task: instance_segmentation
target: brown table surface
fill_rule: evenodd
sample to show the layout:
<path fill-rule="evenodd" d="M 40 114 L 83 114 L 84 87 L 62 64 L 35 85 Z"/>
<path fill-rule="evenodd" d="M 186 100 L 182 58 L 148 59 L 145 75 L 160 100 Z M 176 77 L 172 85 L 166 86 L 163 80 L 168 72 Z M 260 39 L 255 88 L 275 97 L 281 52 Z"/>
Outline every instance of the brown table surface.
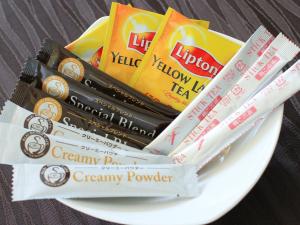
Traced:
<path fill-rule="evenodd" d="M 0 0 L 0 99 L 2 103 L 8 97 L 14 86 L 21 67 L 26 57 L 33 55 L 38 48 L 41 40 L 45 37 L 50 37 L 65 45 L 76 38 L 96 19 L 109 13 L 111 1 L 96 0 L 92 1 L 74 0 Z M 300 224 L 300 154 L 299 150 L 300 142 L 300 92 L 296 96 L 292 97 L 285 105 L 283 124 L 278 144 L 271 162 L 262 177 L 253 189 L 241 203 L 214 224 L 243 225 L 247 224 L 252 225 L 296 225 Z M 170 6 L 182 12 L 187 16 L 211 21 L 211 29 L 218 31 L 245 41 L 255 30 L 261 24 L 265 25 L 272 33 L 277 34 L 280 30 L 287 35 L 299 45 L 300 39 L 300 0 L 176 0 L 122 1 L 124 3 L 130 3 L 135 6 L 162 13 Z M 54 200 L 31 201 L 11 203 L 11 168 L 7 166 L 0 166 L 0 224 L 7 225 L 24 225 L 33 224 L 37 225 L 80 224 L 88 225 L 103 224 L 112 224 L 102 220 L 96 219 L 71 209 Z"/>

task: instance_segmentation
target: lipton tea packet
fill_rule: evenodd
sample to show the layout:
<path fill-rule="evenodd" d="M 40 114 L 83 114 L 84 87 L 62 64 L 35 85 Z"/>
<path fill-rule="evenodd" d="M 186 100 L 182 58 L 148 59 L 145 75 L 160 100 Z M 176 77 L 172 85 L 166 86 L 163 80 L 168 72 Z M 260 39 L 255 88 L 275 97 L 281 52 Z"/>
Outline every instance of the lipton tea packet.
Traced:
<path fill-rule="evenodd" d="M 71 164 L 102 165 L 142 164 L 168 164 L 172 163 L 171 158 L 165 156 L 150 154 L 142 152 L 137 152 L 127 151 L 120 149 L 112 149 L 103 145 L 102 146 L 94 143 L 80 141 L 75 139 L 68 139 L 26 129 L 12 124 L 4 123 L 0 123 L 0 139 L 2 147 L 0 151 L 0 163 L 5 164 L 50 164 L 54 163 Z M 11 141 L 11 137 L 13 137 L 14 141 Z"/>
<path fill-rule="evenodd" d="M 29 129 L 34 128 L 49 132 L 53 135 L 63 136 L 65 138 L 73 138 L 80 139 L 80 135 L 85 141 L 90 141 L 113 148 L 117 148 L 128 149 L 124 146 L 127 145 L 135 148 L 141 149 L 151 142 L 152 138 L 149 136 L 142 135 L 134 130 L 130 131 L 98 117 L 66 103 L 59 99 L 52 96 L 21 81 L 19 81 L 11 98 L 12 102 L 22 107 L 21 109 L 13 107 L 13 108 L 8 107 L 8 110 L 3 110 L 3 120 L 14 123 L 18 121 L 17 114 L 22 119 L 19 113 L 23 114 L 25 109 L 35 114 L 51 120 L 53 124 L 53 128 L 48 120 L 50 128 L 44 128 L 38 125 L 47 122 L 43 120 L 35 123 L 36 125 L 31 124 L 38 119 L 30 113 L 25 113 L 29 116 L 25 118 L 24 126 Z M 79 130 L 75 131 L 71 128 L 76 128 Z M 56 126 L 55 121 L 60 124 Z"/>
<path fill-rule="evenodd" d="M 199 193 L 198 180 L 195 167 L 190 165 L 172 165 L 167 164 L 163 165 L 118 165 L 96 166 L 70 165 L 32 165 L 13 165 L 13 171 L 12 194 L 12 200 L 17 201 L 33 199 L 68 198 L 89 198 L 112 197 L 172 197 L 196 197 Z"/>
<path fill-rule="evenodd" d="M 99 64 L 102 53 L 107 28 L 109 17 L 102 17 L 98 22 L 97 20 L 97 24 L 93 25 L 83 34 L 77 39 L 75 40 L 71 43 L 64 47 L 85 61 L 91 64 L 95 67 L 97 68 Z"/>
<path fill-rule="evenodd" d="M 148 145 L 145 147 L 149 151 L 158 154 L 168 154 L 178 146 L 183 140 L 206 116 L 221 100 L 235 83 L 239 80 L 244 72 L 248 70 L 255 61 L 259 58 L 269 45 L 274 38 L 262 25 L 255 32 L 247 41 L 234 57 L 232 58 L 220 72 L 207 86 L 185 109 L 165 130 Z"/>
<path fill-rule="evenodd" d="M 99 69 L 104 71 L 113 77 L 125 83 L 129 82 L 133 74 L 141 62 L 142 59 L 154 37 L 161 21 L 163 20 L 163 15 L 148 11 L 117 3 L 112 3 L 109 20 L 107 34 L 104 46 L 102 59 L 101 60 Z M 192 20 L 206 28 L 210 24 L 206 21 L 198 20 Z"/>
<path fill-rule="evenodd" d="M 32 130 L 38 132 L 61 137 L 67 139 L 73 139 L 93 143 L 98 145 L 107 147 L 111 149 L 122 149 L 128 151 L 133 151 L 142 152 L 135 148 L 125 145 L 128 143 L 124 140 L 125 144 L 122 144 L 123 141 L 118 137 L 116 137 L 112 140 L 108 139 L 109 134 L 106 134 L 104 137 L 84 130 L 76 128 L 68 123 L 67 124 L 59 123 L 46 117 L 43 113 L 43 116 L 33 113 L 23 108 L 8 100 L 6 101 L 0 116 L 0 122 L 7 123 L 22 127 L 26 129 Z M 71 117 L 66 117 L 64 120 L 71 121 Z M 56 99 L 52 99 L 52 103 L 55 103 Z M 46 100 L 42 102 L 46 105 Z M 38 113 L 42 110 L 37 110 Z"/>
<path fill-rule="evenodd" d="M 177 110 L 182 111 L 206 86 L 221 70 L 224 66 L 240 48 L 240 44 L 216 33 L 203 28 L 169 7 L 165 16 L 158 29 L 158 31 L 153 40 L 139 67 L 135 72 L 129 84 L 142 93 L 164 104 L 172 107 Z"/>
<path fill-rule="evenodd" d="M 233 85 L 233 86 L 223 98 L 191 132 L 174 151 L 179 151 L 189 145 L 202 136 L 205 135 L 213 129 L 232 112 L 241 106 L 244 102 L 261 88 L 264 84 L 278 76 L 278 72 L 291 60 L 292 60 L 300 50 L 297 46 L 282 34 L 280 33 L 272 42 L 266 50 L 255 62 L 241 77 L 237 83 Z"/>
<path fill-rule="evenodd" d="M 257 121 L 261 117 L 265 114 L 270 112 L 300 90 L 300 60 L 299 60 L 286 71 L 280 75 L 260 91 L 253 97 L 247 101 L 239 108 L 233 112 L 215 128 L 186 148 L 185 148 L 173 156 L 174 161 L 178 163 L 195 163 L 198 169 L 200 169 L 216 156 L 219 154 L 222 149 L 232 143 L 253 126 Z"/>

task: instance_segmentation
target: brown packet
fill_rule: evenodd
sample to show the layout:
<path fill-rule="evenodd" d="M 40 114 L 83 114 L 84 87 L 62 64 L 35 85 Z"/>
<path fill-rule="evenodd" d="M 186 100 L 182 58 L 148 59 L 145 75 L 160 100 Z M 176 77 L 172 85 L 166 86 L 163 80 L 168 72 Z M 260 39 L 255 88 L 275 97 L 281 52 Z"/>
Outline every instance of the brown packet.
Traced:
<path fill-rule="evenodd" d="M 67 104 L 61 100 L 53 97 L 33 87 L 26 83 L 19 81 L 15 90 L 11 98 L 11 101 L 19 106 L 36 114 L 69 126 L 91 132 L 119 143 L 140 149 L 144 148 L 147 144 L 151 142 L 151 137 L 147 136 L 143 136 L 133 131 L 129 131 L 118 126 L 110 122 L 108 122 L 81 110 Z M 86 136 L 87 139 L 94 138 Z M 98 140 L 92 140 L 96 142 Z"/>
<path fill-rule="evenodd" d="M 96 69 L 91 65 L 87 63 L 54 41 L 46 38 L 43 42 L 41 47 L 36 57 L 40 61 L 49 67 L 62 73 L 80 82 L 85 85 L 105 94 L 113 97 L 119 100 L 153 112 L 159 113 L 171 118 L 175 118 L 179 113 L 178 111 L 162 104 L 154 101 L 121 82 L 113 78 L 107 74 L 101 71 Z"/>
<path fill-rule="evenodd" d="M 130 130 L 135 131 L 140 134 L 145 136 L 154 137 L 160 133 L 171 121 L 171 119 L 155 113 L 121 102 L 114 98 L 92 89 L 84 85 L 79 83 L 71 78 L 60 73 L 59 72 L 49 68 L 45 65 L 38 61 L 33 59 L 28 59 L 23 68 L 20 79 L 34 87 L 44 91 L 50 95 L 63 100 L 70 105 L 74 106 L 77 108 L 90 113 L 100 118 L 116 124 L 121 127 Z"/>

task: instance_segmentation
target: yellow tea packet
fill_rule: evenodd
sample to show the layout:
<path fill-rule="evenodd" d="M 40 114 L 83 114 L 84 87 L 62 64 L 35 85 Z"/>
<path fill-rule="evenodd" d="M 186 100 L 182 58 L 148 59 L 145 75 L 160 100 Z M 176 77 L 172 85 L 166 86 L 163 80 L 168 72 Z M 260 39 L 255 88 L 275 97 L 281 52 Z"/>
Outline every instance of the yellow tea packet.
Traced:
<path fill-rule="evenodd" d="M 125 83 L 129 82 L 134 72 L 140 63 L 150 44 L 155 35 L 160 23 L 163 19 L 163 15 L 152 12 L 117 3 L 112 3 L 106 39 L 101 60 L 99 69 L 107 73 L 113 77 Z M 204 27 L 208 28 L 209 22 L 200 20 L 196 22 Z"/>
<path fill-rule="evenodd" d="M 174 10 L 169 8 L 154 38 L 150 47 L 144 57 L 142 62 L 131 78 L 130 85 L 142 93 L 164 104 L 181 111 L 191 102 L 196 95 L 204 89 L 207 84 L 211 81 L 238 50 L 240 45 L 216 33 L 203 28 Z"/>
<path fill-rule="evenodd" d="M 90 28 L 82 35 L 77 39 L 65 47 L 67 49 L 73 53 L 87 62 L 91 64 L 95 67 L 98 68 L 102 52 L 105 39 L 107 28 L 109 17 L 102 17 L 98 23 Z"/>

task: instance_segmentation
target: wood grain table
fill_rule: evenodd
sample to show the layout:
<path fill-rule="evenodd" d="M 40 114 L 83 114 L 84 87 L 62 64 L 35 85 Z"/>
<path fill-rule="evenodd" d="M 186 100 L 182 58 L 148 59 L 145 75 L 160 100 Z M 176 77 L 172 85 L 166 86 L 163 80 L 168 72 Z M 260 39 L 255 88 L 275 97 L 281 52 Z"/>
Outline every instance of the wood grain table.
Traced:
<path fill-rule="evenodd" d="M 40 41 L 45 37 L 50 37 L 65 45 L 76 38 L 96 19 L 109 13 L 111 1 L 93 0 L 0 0 L 0 98 L 1 104 L 7 98 L 13 89 L 23 63 L 27 56 L 31 56 L 35 53 L 39 46 Z M 278 144 L 271 162 L 259 182 L 241 203 L 219 220 L 213 224 L 218 225 L 300 225 L 300 93 L 298 93 L 285 104 L 283 123 Z M 211 20 L 211 29 L 218 31 L 245 41 L 255 30 L 261 24 L 265 25 L 272 33 L 277 34 L 280 30 L 300 45 L 300 0 L 164 0 L 156 1 L 152 0 L 144 1 L 122 1 L 131 5 L 163 13 L 170 6 L 180 11 L 188 17 Z M 57 225 L 62 224 L 79 225 L 112 224 L 86 215 L 71 209 L 54 200 L 31 201 L 11 203 L 11 168 L 7 166 L 0 166 L 0 225 Z"/>

